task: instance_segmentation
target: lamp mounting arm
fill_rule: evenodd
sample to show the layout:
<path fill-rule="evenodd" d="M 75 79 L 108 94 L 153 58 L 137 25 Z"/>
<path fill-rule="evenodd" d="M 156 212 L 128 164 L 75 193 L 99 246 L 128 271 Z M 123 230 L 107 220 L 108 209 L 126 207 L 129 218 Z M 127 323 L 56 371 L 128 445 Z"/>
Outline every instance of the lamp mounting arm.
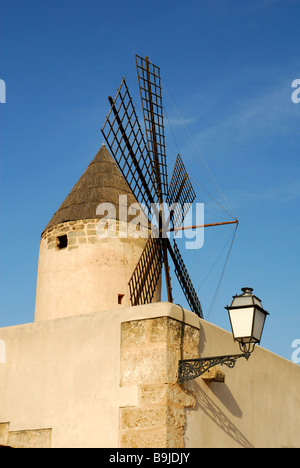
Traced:
<path fill-rule="evenodd" d="M 179 361 L 178 372 L 178 382 L 181 383 L 186 380 L 191 380 L 196 378 L 200 376 L 209 370 L 209 369 L 218 365 L 225 365 L 230 368 L 235 367 L 236 361 L 242 357 L 248 360 L 252 352 L 245 352 L 241 354 L 219 356 L 204 358 L 181 360 Z"/>

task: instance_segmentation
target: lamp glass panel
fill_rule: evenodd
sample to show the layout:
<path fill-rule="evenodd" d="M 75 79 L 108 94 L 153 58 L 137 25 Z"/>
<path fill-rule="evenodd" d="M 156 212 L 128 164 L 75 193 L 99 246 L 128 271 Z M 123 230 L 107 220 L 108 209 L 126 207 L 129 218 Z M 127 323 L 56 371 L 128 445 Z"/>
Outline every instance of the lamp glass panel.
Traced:
<path fill-rule="evenodd" d="M 240 306 L 251 305 L 253 304 L 252 297 L 253 296 L 238 296 L 233 299 L 232 306 L 236 307 Z"/>
<path fill-rule="evenodd" d="M 260 300 L 259 300 L 255 297 L 253 297 L 253 300 L 255 305 L 260 305 L 258 306 L 262 307 L 262 304 Z"/>
<path fill-rule="evenodd" d="M 254 307 L 247 307 L 249 308 L 233 309 L 229 310 L 230 317 L 233 334 L 234 338 L 238 340 L 238 339 L 242 338 L 251 337 L 252 335 L 252 327 L 253 321 Z"/>
<path fill-rule="evenodd" d="M 266 316 L 263 312 L 257 309 L 255 311 L 254 325 L 253 330 L 253 338 L 254 338 L 259 342 L 260 342 L 263 329 Z"/>

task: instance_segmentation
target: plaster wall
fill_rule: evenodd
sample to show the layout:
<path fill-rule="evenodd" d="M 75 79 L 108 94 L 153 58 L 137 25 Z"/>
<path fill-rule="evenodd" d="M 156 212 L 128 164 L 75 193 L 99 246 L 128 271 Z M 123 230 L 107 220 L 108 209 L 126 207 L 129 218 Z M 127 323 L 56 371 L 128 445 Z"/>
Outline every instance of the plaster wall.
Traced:
<path fill-rule="evenodd" d="M 300 367 L 295 364 L 268 351 L 257 345 L 255 351 L 248 361 L 243 358 L 237 361 L 234 369 L 230 369 L 225 366 L 219 367 L 225 375 L 225 383 L 204 381 L 201 377 L 184 384 L 185 388 L 194 395 L 196 402 L 195 408 L 186 410 L 185 444 L 186 448 L 196 447 L 217 448 L 300 448 Z M 233 342 L 232 334 L 205 321 L 200 319 L 200 338 L 199 357 L 205 357 L 240 353 L 238 344 Z"/>
<path fill-rule="evenodd" d="M 0 365 L 0 445 L 7 444 L 7 430 L 5 438 L 1 440 L 1 426 L 9 429 L 10 438 L 16 443 L 16 434 L 23 434 L 28 441 L 28 434 L 44 430 L 47 435 L 51 432 L 51 447 L 109 447 L 116 448 L 120 446 L 120 409 L 139 407 L 139 389 L 137 380 L 124 375 L 124 366 L 121 374 L 121 329 L 124 322 L 155 320 L 159 317 L 169 317 L 176 320 L 182 319 L 182 311 L 180 307 L 165 303 L 147 305 L 42 321 L 0 329 L 0 338 L 6 345 L 6 362 Z M 140 372 L 146 371 L 146 364 L 137 356 L 129 361 L 129 368 L 140 368 Z M 194 313 L 187 312 L 186 321 L 193 325 L 198 320 Z M 165 353 L 160 360 L 161 367 L 168 368 Z M 163 341 L 153 346 L 163 349 Z M 157 361 L 152 361 L 152 369 L 157 368 Z M 177 372 L 172 369 L 173 381 Z M 131 341 L 128 334 L 125 342 Z"/>
<path fill-rule="evenodd" d="M 185 359 L 237 353 L 239 349 L 231 334 L 199 318 L 191 312 L 169 303 L 158 303 L 141 306 L 124 308 L 53 319 L 0 329 L 0 341 L 5 344 L 5 357 L 0 364 L 0 445 L 68 447 L 113 447 L 219 448 L 300 447 L 300 433 L 299 390 L 300 386 L 300 367 L 258 346 L 248 362 L 241 358 L 233 369 L 219 368 L 225 375 L 225 383 L 200 378 L 178 385 L 176 376 L 178 359 Z"/>

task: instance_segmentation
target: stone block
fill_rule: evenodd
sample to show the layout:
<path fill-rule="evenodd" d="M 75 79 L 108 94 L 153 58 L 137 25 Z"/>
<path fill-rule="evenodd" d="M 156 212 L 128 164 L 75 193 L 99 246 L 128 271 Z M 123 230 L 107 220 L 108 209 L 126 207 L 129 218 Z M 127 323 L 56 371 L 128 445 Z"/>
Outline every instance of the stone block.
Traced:
<path fill-rule="evenodd" d="M 221 371 L 217 366 L 208 370 L 201 376 L 203 380 L 207 381 L 208 382 L 215 382 L 224 383 L 225 381 L 225 375 L 223 371 Z"/>
<path fill-rule="evenodd" d="M 0 445 L 6 446 L 8 443 L 8 436 L 10 423 L 0 423 Z"/>
<path fill-rule="evenodd" d="M 68 234 L 68 238 L 77 237 L 84 237 L 85 235 L 85 233 L 84 232 L 80 230 L 81 231 L 70 231 Z"/>
<path fill-rule="evenodd" d="M 8 445 L 14 448 L 51 448 L 51 433 L 52 433 L 51 429 L 42 429 L 38 430 L 29 430 L 13 431 L 8 433 Z"/>
<path fill-rule="evenodd" d="M 141 405 L 145 405 L 149 406 L 154 405 L 167 405 L 168 384 L 164 384 L 162 385 L 152 385 L 140 386 L 139 391 L 139 400 Z"/>
<path fill-rule="evenodd" d="M 200 338 L 200 330 L 188 325 L 184 325 L 183 344 L 183 350 L 194 355 L 198 353 L 198 350 Z"/>
<path fill-rule="evenodd" d="M 151 408 L 131 407 L 121 408 L 121 426 L 123 431 L 131 430 L 151 428 L 159 426 L 165 426 L 167 421 L 167 406 L 155 408 Z"/>
<path fill-rule="evenodd" d="M 184 427 L 185 421 L 185 411 L 184 407 L 180 407 L 168 406 L 166 408 L 166 422 L 167 428 L 172 428 L 172 429 L 176 428 L 180 428 Z"/>
<path fill-rule="evenodd" d="M 139 404 L 134 407 L 121 408 L 120 415 L 120 441 L 121 447 L 128 448 L 138 447 L 161 448 L 184 448 L 185 408 L 194 408 L 196 403 L 194 396 L 177 383 L 178 361 L 183 358 L 198 356 L 199 337 L 199 330 L 170 317 L 158 317 L 151 319 L 139 320 L 123 323 L 121 334 L 121 385 L 139 385 Z"/>
<path fill-rule="evenodd" d="M 154 349 L 143 349 L 124 351 L 123 350 L 121 379 L 122 385 L 146 384 L 159 383 L 163 384 L 167 382 L 167 360 L 168 360 L 166 348 L 156 348 Z"/>
<path fill-rule="evenodd" d="M 168 430 L 166 434 L 165 447 L 168 448 L 183 448 L 185 447 L 184 440 L 184 432 L 183 428 L 180 430 Z"/>
<path fill-rule="evenodd" d="M 80 231 L 84 229 L 84 224 L 80 223 L 82 224 L 75 224 L 72 229 L 75 231 Z"/>
<path fill-rule="evenodd" d="M 98 240 L 98 238 L 96 237 L 89 237 L 88 239 L 88 243 L 91 244 L 95 244 Z"/>
<path fill-rule="evenodd" d="M 62 225 L 62 226 L 55 230 L 58 231 L 59 233 L 63 232 L 66 233 L 69 232 L 70 228 L 70 227 L 66 225 Z"/>
<path fill-rule="evenodd" d="M 177 384 L 172 384 L 167 386 L 167 403 L 184 407 L 194 408 L 196 404 L 196 400 L 194 396 L 190 393 Z"/>
<path fill-rule="evenodd" d="M 142 320 L 126 322 L 122 323 L 121 336 L 121 340 L 122 346 L 127 347 L 138 347 L 146 344 L 147 321 Z"/>
<path fill-rule="evenodd" d="M 127 431 L 121 434 L 120 440 L 120 444 L 121 448 L 167 448 L 167 444 L 166 429 L 164 426 L 159 428 L 133 431 Z"/>

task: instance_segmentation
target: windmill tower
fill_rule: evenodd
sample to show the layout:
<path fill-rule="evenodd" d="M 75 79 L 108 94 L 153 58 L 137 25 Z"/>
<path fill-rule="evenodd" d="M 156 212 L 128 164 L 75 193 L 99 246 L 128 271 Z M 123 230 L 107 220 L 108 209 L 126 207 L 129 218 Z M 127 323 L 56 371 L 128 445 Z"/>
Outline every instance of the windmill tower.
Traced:
<path fill-rule="evenodd" d="M 46 320 L 66 316 L 90 313 L 113 309 L 130 305 L 128 283 L 146 245 L 147 241 L 145 232 L 140 231 L 141 236 L 128 231 L 130 217 L 125 221 L 122 212 L 137 201 L 104 143 L 97 154 L 52 218 L 42 233 L 40 244 L 36 296 L 35 321 Z M 97 213 L 100 206 L 115 208 L 106 215 L 116 219 L 106 219 L 107 223 L 111 221 L 116 229 L 116 235 L 105 236 L 103 232 L 108 225 L 102 224 L 103 229 L 99 231 L 99 220 L 104 217 Z M 160 301 L 160 280 L 158 283 L 152 302 Z M 148 225 L 139 228 L 148 231 Z"/>
<path fill-rule="evenodd" d="M 136 56 L 136 63 L 145 130 L 145 137 L 141 127 L 124 77 L 115 97 L 108 97 L 111 108 L 101 130 L 109 150 L 103 146 L 46 227 L 42 235 L 40 247 L 37 286 L 35 320 L 41 320 L 113 309 L 119 306 L 134 306 L 161 301 L 161 281 L 163 265 L 168 301 L 172 303 L 173 299 L 169 261 L 173 264 L 176 277 L 190 307 L 199 317 L 203 317 L 201 304 L 191 280 L 175 238 L 172 243 L 165 229 L 167 223 L 169 233 L 184 229 L 182 222 L 196 196 L 182 160 L 178 153 L 170 183 L 168 180 L 160 69 L 151 63 L 149 59 Z M 98 206 L 108 204 L 114 208 L 112 216 L 105 217 L 115 220 L 119 235 L 104 237 L 99 235 L 99 217 Z M 135 204 L 144 216 L 139 225 L 139 233 L 130 231 L 131 221 L 120 214 Z M 193 227 L 189 228 L 238 223 L 237 220 Z M 153 231 L 153 213 L 156 220 L 156 230 Z M 165 213 L 165 204 L 172 209 Z"/>
<path fill-rule="evenodd" d="M 149 59 L 136 56 L 137 72 L 142 104 L 146 138 L 144 136 L 124 77 L 115 98 L 108 97 L 111 108 L 104 124 L 102 132 L 110 152 L 103 146 L 46 227 L 42 234 L 39 257 L 35 316 L 35 321 L 113 309 L 119 306 L 133 306 L 160 301 L 162 268 L 164 264 L 167 297 L 169 302 L 173 302 L 169 261 L 169 256 L 172 261 L 176 276 L 192 311 L 202 317 L 201 305 L 175 240 L 171 243 L 163 231 L 165 220 L 164 204 L 176 205 L 169 217 L 171 230 L 176 229 L 181 223 L 189 206 L 194 202 L 195 194 L 180 156 L 178 154 L 170 183 L 168 183 L 160 71 Z M 127 230 L 128 220 L 120 216 L 121 209 L 120 196 L 126 198 L 126 206 L 137 204 L 144 215 L 144 221 L 140 227 L 141 231 L 139 236 L 126 235 L 104 238 L 97 236 L 97 207 L 103 203 L 113 205 L 119 233 Z M 158 231 L 153 236 L 151 215 L 154 208 Z"/>

